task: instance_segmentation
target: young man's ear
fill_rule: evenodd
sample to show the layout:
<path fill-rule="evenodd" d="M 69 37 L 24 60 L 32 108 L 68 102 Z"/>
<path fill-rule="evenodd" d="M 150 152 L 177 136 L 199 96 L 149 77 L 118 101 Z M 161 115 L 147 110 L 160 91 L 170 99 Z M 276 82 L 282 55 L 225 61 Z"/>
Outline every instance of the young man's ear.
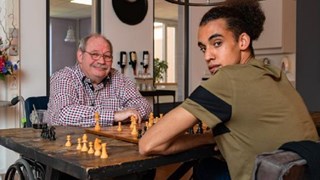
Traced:
<path fill-rule="evenodd" d="M 238 45 L 239 45 L 240 50 L 246 50 L 250 45 L 250 36 L 246 33 L 242 33 L 239 37 Z"/>

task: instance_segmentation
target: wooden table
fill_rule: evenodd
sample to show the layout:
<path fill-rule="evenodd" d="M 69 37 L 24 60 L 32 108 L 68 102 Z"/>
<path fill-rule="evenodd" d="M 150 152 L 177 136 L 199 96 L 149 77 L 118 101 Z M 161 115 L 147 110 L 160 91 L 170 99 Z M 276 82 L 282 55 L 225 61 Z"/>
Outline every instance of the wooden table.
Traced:
<path fill-rule="evenodd" d="M 137 144 L 122 141 L 110 138 L 102 137 L 98 136 L 103 142 L 107 142 L 107 149 L 109 157 L 106 159 L 102 159 L 78 150 L 76 150 L 77 142 L 77 138 L 81 137 L 85 132 L 84 128 L 68 127 L 56 127 L 56 141 L 51 141 L 41 138 L 41 130 L 30 128 L 26 128 L 4 129 L 0 130 L 0 145 L 1 145 L 18 153 L 25 157 L 29 158 L 46 165 L 46 179 L 54 179 L 55 176 L 61 172 L 63 172 L 79 179 L 105 179 L 109 177 L 113 177 L 140 172 L 155 168 L 164 165 L 180 162 L 186 162 L 200 158 L 209 157 L 215 155 L 212 145 L 208 146 L 203 146 L 184 152 L 173 155 L 163 156 L 143 156 L 139 154 Z M 70 147 L 65 147 L 66 139 L 66 135 L 71 135 L 73 145 Z M 88 134 L 88 141 L 93 141 L 98 135 Z"/>

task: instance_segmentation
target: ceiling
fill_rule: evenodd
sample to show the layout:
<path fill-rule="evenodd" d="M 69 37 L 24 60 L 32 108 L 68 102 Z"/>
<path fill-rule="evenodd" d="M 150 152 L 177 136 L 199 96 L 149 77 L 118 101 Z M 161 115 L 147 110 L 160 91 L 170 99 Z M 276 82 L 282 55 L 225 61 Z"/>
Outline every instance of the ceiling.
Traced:
<path fill-rule="evenodd" d="M 91 6 L 78 4 L 70 3 L 70 0 L 50 0 L 50 17 L 67 18 L 73 19 L 77 19 L 91 16 Z M 178 16 L 178 5 L 173 4 L 169 3 L 164 0 L 154 0 L 155 12 L 155 18 L 173 20 L 177 20 Z"/>

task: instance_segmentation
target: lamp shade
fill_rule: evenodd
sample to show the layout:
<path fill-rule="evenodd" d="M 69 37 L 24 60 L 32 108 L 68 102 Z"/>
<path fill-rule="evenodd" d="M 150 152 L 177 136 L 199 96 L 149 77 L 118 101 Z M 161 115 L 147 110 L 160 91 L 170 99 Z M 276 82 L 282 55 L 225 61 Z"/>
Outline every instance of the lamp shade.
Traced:
<path fill-rule="evenodd" d="M 216 6 L 221 5 L 227 0 L 165 0 L 165 1 L 176 4 L 180 5 L 193 6 Z M 261 1 L 263 0 L 259 0 L 257 1 Z"/>
<path fill-rule="evenodd" d="M 66 42 L 75 42 L 76 41 L 75 37 L 75 33 L 72 27 L 73 26 L 69 26 L 66 37 L 64 40 Z"/>
<path fill-rule="evenodd" d="M 168 2 L 180 5 L 195 6 L 215 6 L 220 5 L 226 0 L 165 0 Z"/>

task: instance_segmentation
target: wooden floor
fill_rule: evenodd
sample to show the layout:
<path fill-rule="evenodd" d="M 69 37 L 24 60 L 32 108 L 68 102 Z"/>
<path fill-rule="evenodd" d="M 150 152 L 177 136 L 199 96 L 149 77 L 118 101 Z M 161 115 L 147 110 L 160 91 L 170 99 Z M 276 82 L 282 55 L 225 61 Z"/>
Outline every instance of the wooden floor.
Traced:
<path fill-rule="evenodd" d="M 168 178 L 180 165 L 180 163 L 178 164 L 173 164 L 164 166 L 157 168 L 157 170 L 155 180 L 164 180 Z M 189 180 L 192 175 L 192 169 L 191 169 L 179 180 Z"/>

